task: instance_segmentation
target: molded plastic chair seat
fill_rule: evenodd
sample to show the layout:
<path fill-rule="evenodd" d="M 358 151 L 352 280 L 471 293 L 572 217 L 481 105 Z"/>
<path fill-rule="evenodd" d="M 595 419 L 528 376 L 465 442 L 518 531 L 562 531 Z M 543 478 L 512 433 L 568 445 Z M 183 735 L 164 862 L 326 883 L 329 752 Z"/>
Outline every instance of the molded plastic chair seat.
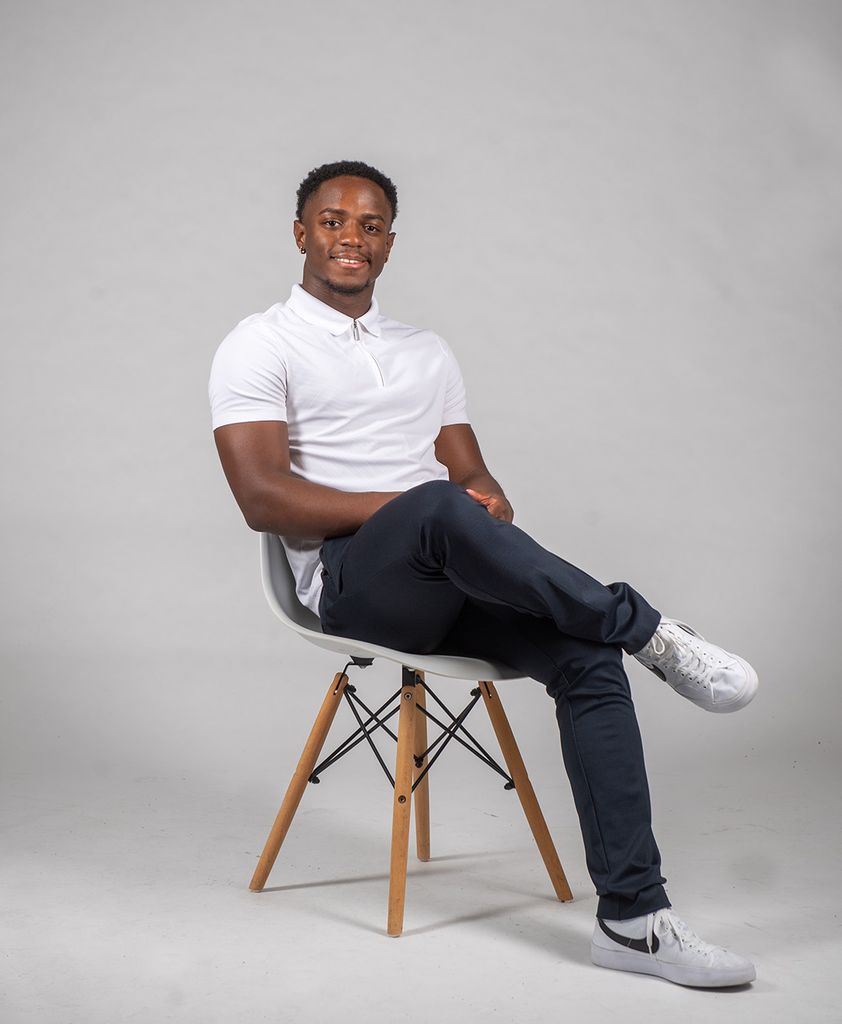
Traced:
<path fill-rule="evenodd" d="M 451 678 L 474 680 L 484 679 L 503 680 L 522 678 L 522 673 L 502 664 L 468 657 L 440 655 L 420 655 L 379 646 L 364 641 L 324 634 L 319 618 L 298 600 L 294 579 L 284 548 L 278 536 L 263 533 L 261 537 L 261 568 L 263 587 L 269 605 L 281 621 L 312 644 L 350 657 L 373 658 L 381 657 L 416 669 Z"/>

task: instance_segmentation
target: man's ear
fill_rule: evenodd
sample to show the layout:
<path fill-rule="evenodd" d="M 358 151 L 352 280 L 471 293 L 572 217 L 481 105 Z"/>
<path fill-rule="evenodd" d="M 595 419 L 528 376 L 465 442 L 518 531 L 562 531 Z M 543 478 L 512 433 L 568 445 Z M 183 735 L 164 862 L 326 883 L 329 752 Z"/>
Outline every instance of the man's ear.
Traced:
<path fill-rule="evenodd" d="M 396 236 L 395 232 L 388 232 L 387 240 L 385 261 L 388 261 L 394 241 Z"/>
<path fill-rule="evenodd" d="M 305 229 L 303 223 L 299 220 L 295 220 L 293 223 L 293 234 L 296 245 L 300 251 L 306 250 L 306 243 L 305 239 L 306 235 Z"/>

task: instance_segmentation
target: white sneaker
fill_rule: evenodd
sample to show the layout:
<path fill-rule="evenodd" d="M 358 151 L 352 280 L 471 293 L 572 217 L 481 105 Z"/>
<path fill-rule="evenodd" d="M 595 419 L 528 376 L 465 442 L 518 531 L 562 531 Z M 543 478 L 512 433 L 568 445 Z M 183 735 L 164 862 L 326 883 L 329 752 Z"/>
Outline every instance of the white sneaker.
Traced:
<path fill-rule="evenodd" d="M 745 660 L 706 641 L 687 624 L 663 617 L 653 636 L 645 646 L 633 656 L 672 687 L 677 692 L 699 706 L 711 712 L 725 713 L 739 710 L 752 700 L 758 688 L 758 674 Z"/>
<path fill-rule="evenodd" d="M 700 938 L 670 909 L 663 909 L 645 916 L 621 922 L 597 919 L 591 946 L 591 957 L 594 964 L 608 968 L 652 975 L 686 986 L 712 988 L 744 984 L 755 980 L 756 972 L 751 961 L 722 947 L 709 944 Z"/>

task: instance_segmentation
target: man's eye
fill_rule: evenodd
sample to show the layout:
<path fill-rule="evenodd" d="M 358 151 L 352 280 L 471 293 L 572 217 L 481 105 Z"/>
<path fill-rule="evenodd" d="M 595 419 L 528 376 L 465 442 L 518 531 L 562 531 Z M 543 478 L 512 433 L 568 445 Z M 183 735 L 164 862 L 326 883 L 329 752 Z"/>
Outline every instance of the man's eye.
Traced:
<path fill-rule="evenodd" d="M 334 226 L 339 224 L 339 221 L 332 219 L 328 219 L 322 222 L 326 226 Z"/>
<path fill-rule="evenodd" d="M 366 226 L 366 230 L 370 233 L 376 233 L 380 230 L 377 225 L 370 224 Z"/>

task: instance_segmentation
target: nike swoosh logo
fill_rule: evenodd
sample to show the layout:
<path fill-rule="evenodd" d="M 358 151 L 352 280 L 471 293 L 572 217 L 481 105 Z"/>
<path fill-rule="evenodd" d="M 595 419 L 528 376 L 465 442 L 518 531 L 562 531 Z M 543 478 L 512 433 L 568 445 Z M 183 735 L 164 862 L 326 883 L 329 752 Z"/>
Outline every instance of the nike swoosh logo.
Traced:
<path fill-rule="evenodd" d="M 600 927 L 605 934 L 613 941 L 628 948 L 639 952 L 648 954 L 650 951 L 645 939 L 634 939 L 618 934 L 608 927 L 602 919 L 597 918 Z M 653 935 L 653 941 L 651 951 L 652 954 L 656 953 L 660 944 L 657 935 Z"/>

